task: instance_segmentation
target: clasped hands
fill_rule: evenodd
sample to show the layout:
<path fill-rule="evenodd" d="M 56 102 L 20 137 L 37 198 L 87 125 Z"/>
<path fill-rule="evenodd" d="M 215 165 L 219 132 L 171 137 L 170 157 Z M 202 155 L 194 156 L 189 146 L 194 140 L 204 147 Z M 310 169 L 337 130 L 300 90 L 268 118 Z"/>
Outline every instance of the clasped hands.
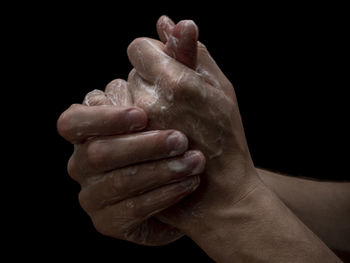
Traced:
<path fill-rule="evenodd" d="M 157 23 L 157 30 L 161 41 L 148 38 L 138 38 L 131 43 L 127 50 L 130 61 L 133 66 L 127 81 L 117 79 L 108 84 L 105 91 L 95 90 L 86 95 L 83 104 L 74 104 L 59 117 L 58 126 L 59 133 L 74 145 L 74 151 L 68 163 L 68 174 L 82 186 L 79 198 L 81 205 L 91 218 L 97 230 L 105 235 L 146 245 L 162 245 L 173 241 L 185 234 L 190 236 L 199 224 L 205 224 L 212 214 L 227 207 L 232 208 L 248 193 L 261 184 L 250 156 L 233 87 L 212 58 L 204 45 L 198 42 L 198 27 L 191 21 L 181 21 L 175 25 L 167 16 L 162 16 Z"/>

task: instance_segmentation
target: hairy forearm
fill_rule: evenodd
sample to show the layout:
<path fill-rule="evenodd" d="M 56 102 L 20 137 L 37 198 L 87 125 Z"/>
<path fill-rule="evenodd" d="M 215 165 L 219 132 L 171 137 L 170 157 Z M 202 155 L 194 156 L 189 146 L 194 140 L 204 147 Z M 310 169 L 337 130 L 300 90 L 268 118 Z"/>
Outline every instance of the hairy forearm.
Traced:
<path fill-rule="evenodd" d="M 218 205 L 216 208 L 206 212 L 206 218 L 190 229 L 185 230 L 190 237 L 211 257 L 218 262 L 334 262 L 341 262 L 326 245 L 293 214 L 279 199 L 276 195 L 265 186 L 262 183 L 237 203 L 230 206 L 230 207 Z"/>
<path fill-rule="evenodd" d="M 331 248 L 350 252 L 350 183 L 344 182 L 337 182 L 319 181 L 282 175 L 280 174 L 261 169 L 257 169 L 260 177 L 267 186 L 276 193 L 281 200 L 316 234 Z"/>

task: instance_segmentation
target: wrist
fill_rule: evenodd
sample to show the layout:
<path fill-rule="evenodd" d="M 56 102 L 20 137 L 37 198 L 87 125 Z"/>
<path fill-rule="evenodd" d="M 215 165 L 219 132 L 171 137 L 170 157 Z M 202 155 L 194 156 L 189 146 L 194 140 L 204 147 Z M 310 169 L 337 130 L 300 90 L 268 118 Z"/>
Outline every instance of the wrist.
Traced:
<path fill-rule="evenodd" d="M 222 244 L 226 243 L 226 241 L 231 234 L 241 232 L 242 226 L 246 228 L 245 224 L 254 221 L 255 214 L 258 210 L 263 209 L 264 204 L 262 197 L 267 197 L 265 192 L 269 191 L 260 181 L 255 184 L 252 184 L 250 188 L 238 199 L 224 203 L 220 203 L 207 209 L 203 215 L 195 220 L 195 222 L 187 227 L 183 228 L 182 231 L 193 240 L 209 254 L 212 248 L 220 248 Z M 216 251 L 212 251 L 215 260 L 218 259 L 215 257 Z M 218 251 L 216 252 L 220 253 L 222 252 Z"/>
<path fill-rule="evenodd" d="M 226 205 L 219 205 L 214 209 L 206 211 L 205 217 L 190 229 L 185 229 L 185 233 L 207 253 L 210 257 L 219 262 L 230 262 L 234 259 L 238 261 L 251 262 L 339 262 L 335 255 L 279 200 L 277 196 L 262 183 L 255 185 L 244 197 L 230 206 Z"/>
<path fill-rule="evenodd" d="M 239 203 L 254 192 L 256 188 L 263 186 L 263 183 L 257 175 L 255 170 L 247 170 L 250 172 L 243 173 L 236 170 L 231 170 L 231 172 L 225 174 L 223 171 L 219 173 L 211 173 L 209 171 L 201 176 L 201 183 L 199 188 L 186 202 L 186 207 L 177 215 L 175 220 L 169 221 L 167 223 L 176 227 L 190 237 L 210 231 L 216 227 L 217 223 L 222 224 L 226 220 L 225 216 L 229 217 L 228 211 L 230 211 Z M 210 175 L 210 181 L 208 178 Z"/>
<path fill-rule="evenodd" d="M 190 236 L 192 232 L 198 229 L 198 232 L 201 232 L 200 228 L 210 228 L 211 221 L 207 221 L 211 218 L 215 220 L 216 216 L 215 212 L 219 209 L 224 210 L 231 207 L 234 204 L 238 202 L 258 185 L 262 184 L 262 182 L 257 175 L 255 169 L 245 169 L 233 169 L 229 172 L 222 169 L 212 170 L 207 168 L 205 173 L 201 174 L 201 182 L 199 188 L 193 193 L 182 201 L 168 209 L 163 211 L 155 216 L 162 222 L 177 228 L 186 234 Z"/>

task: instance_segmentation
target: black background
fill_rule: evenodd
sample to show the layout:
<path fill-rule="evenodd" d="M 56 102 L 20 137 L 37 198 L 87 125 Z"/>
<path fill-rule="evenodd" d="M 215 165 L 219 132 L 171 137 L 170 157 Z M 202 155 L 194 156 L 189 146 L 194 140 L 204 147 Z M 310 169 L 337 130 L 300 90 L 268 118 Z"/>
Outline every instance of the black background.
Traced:
<path fill-rule="evenodd" d="M 103 89 L 108 82 L 115 78 L 126 78 L 131 67 L 126 54 L 127 45 L 136 37 L 145 36 L 157 38 L 155 24 L 160 15 L 167 14 L 174 20 L 193 19 L 200 28 L 200 38 L 223 71 L 235 87 L 249 145 L 254 162 L 258 166 L 297 176 L 311 177 L 324 180 L 348 180 L 346 153 L 341 150 L 346 149 L 347 100 L 346 91 L 349 87 L 348 78 L 348 46 L 346 20 L 342 6 L 300 5 L 222 5 L 218 3 L 199 3 L 190 7 L 183 3 L 141 4 L 106 5 L 84 4 L 79 6 L 65 5 L 43 5 L 24 7 L 7 20 L 9 24 L 19 21 L 10 32 L 13 39 L 14 54 L 18 55 L 15 68 L 17 73 L 10 90 L 16 95 L 19 86 L 24 113 L 20 132 L 30 144 L 26 147 L 21 184 L 25 193 L 21 200 L 22 205 L 18 212 L 25 218 L 15 242 L 27 248 L 23 253 L 50 261 L 54 259 L 97 259 L 101 262 L 133 262 L 139 259 L 155 262 L 173 262 L 195 259 L 201 262 L 211 262 L 193 242 L 186 238 L 164 247 L 144 247 L 102 236 L 95 231 L 88 217 L 79 206 L 77 197 L 80 187 L 67 176 L 66 164 L 73 149 L 71 145 L 58 136 L 56 129 L 57 118 L 71 103 L 80 103 L 86 93 L 94 89 Z"/>

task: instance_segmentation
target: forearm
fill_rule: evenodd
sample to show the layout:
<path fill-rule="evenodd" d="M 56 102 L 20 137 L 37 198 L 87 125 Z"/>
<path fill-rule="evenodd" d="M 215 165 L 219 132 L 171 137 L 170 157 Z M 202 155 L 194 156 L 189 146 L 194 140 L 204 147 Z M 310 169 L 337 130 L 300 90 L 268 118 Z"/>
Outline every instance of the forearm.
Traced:
<path fill-rule="evenodd" d="M 326 245 L 311 231 L 280 201 L 276 195 L 265 186 L 261 184 L 241 200 L 230 207 L 218 206 L 216 208 L 206 212 L 206 217 L 199 222 L 190 229 L 184 230 L 208 255 L 218 262 L 328 262 L 341 262 Z"/>
<path fill-rule="evenodd" d="M 340 182 L 328 182 L 305 179 L 282 175 L 261 169 L 257 169 L 260 177 L 267 186 L 276 193 L 281 200 L 316 234 L 331 248 L 346 251 L 350 251 L 350 183 Z"/>

